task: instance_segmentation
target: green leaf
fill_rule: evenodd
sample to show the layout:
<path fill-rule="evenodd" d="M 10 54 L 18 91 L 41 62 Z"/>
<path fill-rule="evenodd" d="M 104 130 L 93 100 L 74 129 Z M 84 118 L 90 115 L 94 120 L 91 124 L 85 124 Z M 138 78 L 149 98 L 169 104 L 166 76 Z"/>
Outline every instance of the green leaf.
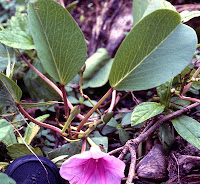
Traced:
<path fill-rule="evenodd" d="M 40 126 L 39 126 L 32 122 L 30 122 L 27 127 L 25 131 L 24 139 L 27 144 L 30 144 L 32 140 L 38 132 L 40 130 Z M 45 121 L 50 115 L 49 114 L 45 114 L 45 115 L 38 117 L 35 119 L 41 122 Z"/>
<path fill-rule="evenodd" d="M 93 142 L 100 147 L 102 151 L 107 152 L 108 150 L 108 137 L 102 137 L 104 136 L 100 137 L 96 137 L 90 138 L 93 140 L 91 141 L 95 141 Z"/>
<path fill-rule="evenodd" d="M 124 145 L 130 138 L 129 134 L 123 129 L 121 128 L 120 127 L 118 131 L 119 133 L 119 138 L 122 145 Z"/>
<path fill-rule="evenodd" d="M 86 45 L 85 40 L 83 34 L 78 26 L 67 10 L 60 5 L 56 2 L 52 0 L 39 0 L 34 3 L 29 3 L 28 16 L 33 38 L 38 55 L 42 63 L 44 68 L 53 78 L 59 82 L 64 85 L 68 83 L 79 72 L 83 65 L 85 61 L 86 57 Z"/>
<path fill-rule="evenodd" d="M 11 130 L 12 132 L 12 128 L 11 123 L 10 123 L 4 119 L 0 119 L 0 141 L 2 141 Z"/>
<path fill-rule="evenodd" d="M 200 149 L 200 123 L 192 118 L 191 118 L 187 116 L 183 115 L 171 120 L 175 129 L 178 133 L 180 136 L 193 145 L 199 149 Z"/>
<path fill-rule="evenodd" d="M 107 50 L 103 48 L 99 48 L 95 53 L 86 60 L 85 65 L 86 63 L 86 68 L 83 74 L 83 88 L 87 88 L 89 87 L 94 88 L 103 86 L 108 81 L 109 75 L 113 60 L 112 60 L 108 54 Z"/>
<path fill-rule="evenodd" d="M 0 173 L 0 180 L 2 184 L 4 183 L 5 184 L 16 184 L 16 182 L 6 174 L 4 173 Z"/>
<path fill-rule="evenodd" d="M 18 87 L 16 83 L 7 77 L 2 73 L 0 73 L 0 106 L 4 106 L 13 105 L 16 103 L 14 102 L 19 102 L 21 98 L 22 94 L 22 92 L 20 88 Z"/>
<path fill-rule="evenodd" d="M 64 145 L 60 148 L 58 148 L 48 153 L 47 157 L 50 159 L 53 159 L 59 156 L 64 155 L 68 155 L 69 157 L 74 155 L 80 153 L 81 149 L 81 143 L 79 142 L 71 142 L 73 143 L 68 143 Z"/>
<path fill-rule="evenodd" d="M 181 20 L 179 14 L 171 10 L 163 9 L 159 9 L 143 18 L 132 30 L 122 43 L 119 48 L 114 59 L 109 78 L 110 85 L 116 90 L 142 90 L 152 88 L 164 83 L 172 78 L 182 71 L 189 63 L 195 51 L 197 42 L 197 38 L 194 30 L 185 25 L 180 24 Z"/>
<path fill-rule="evenodd" d="M 0 138 L 1 136 L 0 141 L 1 141 L 7 146 L 17 143 L 16 137 L 13 131 L 13 129 L 11 125 L 12 124 L 7 121 L 3 119 L 1 119 L 0 122 Z M 4 134 L 5 136 L 2 139 L 2 137 Z M 6 127 L 1 127 L 4 126 L 7 125 Z M 8 131 L 8 127 L 10 127 L 9 129 Z"/>
<path fill-rule="evenodd" d="M 150 0 L 152 1 L 146 0 L 133 0 L 133 17 L 134 25 L 138 23 L 137 22 L 145 16 L 154 11 L 160 8 L 161 6 L 160 0 Z"/>
<path fill-rule="evenodd" d="M 190 11 L 187 10 L 183 11 L 180 13 L 182 21 L 184 22 L 188 22 L 189 20 L 193 18 L 198 17 L 200 16 L 200 11 Z"/>
<path fill-rule="evenodd" d="M 8 153 L 8 154 L 11 158 L 15 160 L 16 159 L 23 156 L 33 154 L 26 146 L 25 144 L 21 144 L 17 143 L 12 145 L 11 145 L 7 147 Z M 34 148 L 29 145 L 29 147 L 35 154 L 43 156 L 42 152 L 41 152 L 40 148 Z"/>
<path fill-rule="evenodd" d="M 7 22 L 8 26 L 8 28 L 1 31 L 0 32 L 0 42 L 10 47 L 27 50 L 35 48 L 33 43 L 31 34 L 29 28 L 27 15 L 25 14 L 17 14 L 11 18 L 12 19 Z"/>
<path fill-rule="evenodd" d="M 157 92 L 160 98 L 160 103 L 164 105 L 165 105 L 166 108 L 170 107 L 169 106 L 170 101 L 171 97 L 171 91 L 173 79 L 169 80 L 171 81 L 168 81 L 165 83 L 161 85 L 156 88 L 157 90 Z"/>
<path fill-rule="evenodd" d="M 144 102 L 140 104 L 134 109 L 134 110 L 131 116 L 131 121 L 132 121 L 131 125 L 134 126 L 145 121 L 150 118 L 155 116 L 163 112 L 165 108 L 165 106 L 159 103 L 153 102 Z"/>
<path fill-rule="evenodd" d="M 122 118 L 121 125 L 124 126 L 132 124 L 131 123 L 131 114 L 133 113 L 126 113 L 126 115 Z"/>

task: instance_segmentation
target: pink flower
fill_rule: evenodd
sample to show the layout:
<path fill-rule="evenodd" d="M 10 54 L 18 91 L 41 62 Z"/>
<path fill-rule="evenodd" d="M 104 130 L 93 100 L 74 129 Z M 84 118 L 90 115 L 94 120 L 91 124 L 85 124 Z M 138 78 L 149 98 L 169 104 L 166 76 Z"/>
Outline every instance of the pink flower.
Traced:
<path fill-rule="evenodd" d="M 100 150 L 95 148 L 80 154 L 75 155 L 71 157 L 63 163 L 61 167 L 60 172 L 61 177 L 62 177 L 70 182 L 70 184 L 120 184 L 121 180 L 124 176 L 125 163 L 119 159 L 115 157 L 100 151 Z"/>

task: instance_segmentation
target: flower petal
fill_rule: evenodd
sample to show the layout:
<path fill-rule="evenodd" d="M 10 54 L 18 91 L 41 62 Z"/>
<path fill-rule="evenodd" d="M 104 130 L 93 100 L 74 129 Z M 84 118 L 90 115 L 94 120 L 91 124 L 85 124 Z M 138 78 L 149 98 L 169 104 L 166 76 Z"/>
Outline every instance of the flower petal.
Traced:
<path fill-rule="evenodd" d="M 113 174 L 116 176 L 118 176 L 122 178 L 124 177 L 125 163 L 119 159 L 113 156 L 107 155 L 103 157 L 104 162 L 105 160 L 104 165 L 106 168 L 108 170 Z"/>

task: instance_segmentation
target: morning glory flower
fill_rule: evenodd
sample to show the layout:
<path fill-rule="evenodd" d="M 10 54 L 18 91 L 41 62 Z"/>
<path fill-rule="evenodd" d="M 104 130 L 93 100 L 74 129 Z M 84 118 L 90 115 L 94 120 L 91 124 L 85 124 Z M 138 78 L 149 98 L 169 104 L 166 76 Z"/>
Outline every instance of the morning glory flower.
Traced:
<path fill-rule="evenodd" d="M 99 151 L 101 150 L 96 148 L 91 147 L 90 151 L 86 151 L 80 154 L 75 155 L 71 157 L 63 163 L 60 170 L 60 174 L 64 179 L 69 181 L 70 183 L 71 184 L 120 184 L 121 180 L 124 176 L 125 163 L 119 159 L 106 153 Z"/>

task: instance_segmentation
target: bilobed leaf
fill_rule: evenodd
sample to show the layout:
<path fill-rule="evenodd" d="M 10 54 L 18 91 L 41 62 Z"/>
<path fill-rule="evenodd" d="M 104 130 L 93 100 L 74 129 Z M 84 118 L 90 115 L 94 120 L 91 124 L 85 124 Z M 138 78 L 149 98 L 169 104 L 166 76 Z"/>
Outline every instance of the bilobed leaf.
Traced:
<path fill-rule="evenodd" d="M 173 124 L 174 127 L 180 136 L 184 138 L 187 141 L 199 149 L 200 149 L 200 123 L 192 118 L 191 118 L 187 116 L 183 115 L 171 120 Z"/>
<path fill-rule="evenodd" d="M 0 42 L 10 47 L 27 50 L 35 48 L 29 28 L 27 15 L 25 14 L 17 14 L 14 16 L 7 22 L 8 26 L 7 28 L 0 31 Z"/>
<path fill-rule="evenodd" d="M 30 122 L 27 127 L 25 131 L 24 139 L 27 144 L 30 144 L 32 140 L 38 132 L 40 130 L 40 126 L 37 125 L 32 122 Z M 38 117 L 35 119 L 41 122 L 45 121 L 50 115 L 49 114 L 45 114 L 45 115 Z"/>
<path fill-rule="evenodd" d="M 180 15 L 176 12 L 166 9 L 160 9 L 144 17 L 139 23 L 134 26 L 132 30 L 124 40 L 120 46 L 115 56 L 109 78 L 110 85 L 116 90 L 132 90 L 134 91 L 152 88 L 161 84 L 171 79 L 183 70 L 189 63 L 195 51 L 197 43 L 197 38 L 194 30 L 185 25 L 180 24 L 181 20 Z"/>
<path fill-rule="evenodd" d="M 140 104 L 134 109 L 134 110 L 131 116 L 131 125 L 134 126 L 145 121 L 146 120 L 159 114 L 163 112 L 165 107 L 165 106 L 159 103 L 153 102 L 144 102 Z"/>
<path fill-rule="evenodd" d="M 20 88 L 18 87 L 16 83 L 7 77 L 2 73 L 0 73 L 0 106 L 6 106 L 15 104 L 15 102 L 19 102 L 21 98 L 22 94 L 22 92 Z"/>
<path fill-rule="evenodd" d="M 85 40 L 83 34 L 78 26 L 67 10 L 60 5 L 56 2 L 52 0 L 40 0 L 29 4 L 28 15 L 30 25 L 35 46 L 39 57 L 42 63 L 45 70 L 56 80 L 62 84 L 67 84 L 79 71 L 83 65 L 85 61 L 86 57 L 86 45 Z"/>

